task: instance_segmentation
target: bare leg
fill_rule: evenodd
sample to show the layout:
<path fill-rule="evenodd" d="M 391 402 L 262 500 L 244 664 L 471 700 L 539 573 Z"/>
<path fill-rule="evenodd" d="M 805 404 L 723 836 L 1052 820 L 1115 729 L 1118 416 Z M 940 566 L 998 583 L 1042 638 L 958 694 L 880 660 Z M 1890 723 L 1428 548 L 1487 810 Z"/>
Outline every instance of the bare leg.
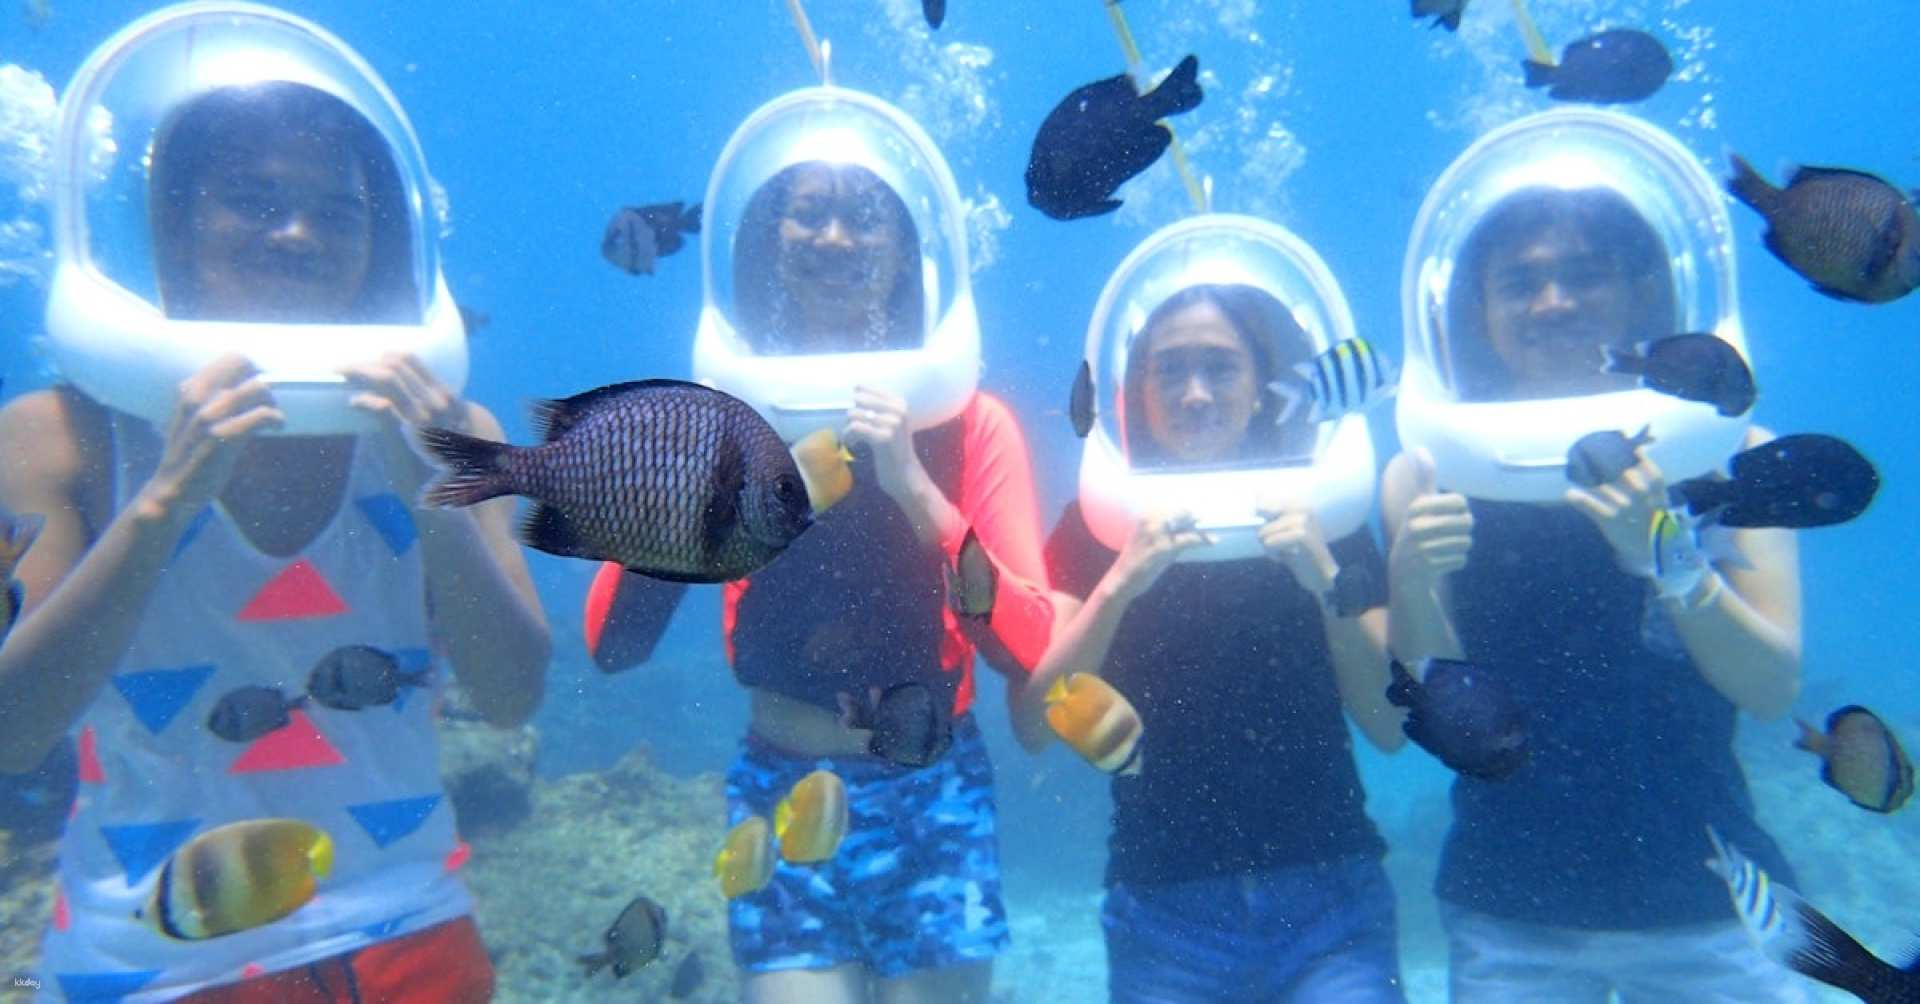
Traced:
<path fill-rule="evenodd" d="M 875 981 L 877 1004 L 987 1004 L 992 978 L 993 961 L 989 959 L 930 970 L 918 970 L 897 978 Z"/>
<path fill-rule="evenodd" d="M 797 969 L 745 975 L 742 984 L 742 1004 L 867 1004 L 868 998 L 865 989 L 868 982 L 868 973 L 864 966 L 850 963 L 828 969 Z"/>

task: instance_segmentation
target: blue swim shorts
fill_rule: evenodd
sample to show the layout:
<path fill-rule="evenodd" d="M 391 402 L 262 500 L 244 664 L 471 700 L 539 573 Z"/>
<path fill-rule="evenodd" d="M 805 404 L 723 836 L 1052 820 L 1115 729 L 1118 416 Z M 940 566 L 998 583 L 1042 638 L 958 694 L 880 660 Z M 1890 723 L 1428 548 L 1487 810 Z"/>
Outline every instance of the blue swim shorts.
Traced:
<path fill-rule="evenodd" d="M 954 721 L 954 744 L 941 761 L 917 771 L 865 757 L 794 758 L 749 735 L 726 777 L 729 827 L 754 813 L 772 820 L 776 804 L 803 777 L 817 768 L 835 772 L 848 787 L 849 831 L 833 859 L 799 866 L 778 860 L 769 886 L 729 903 L 730 937 L 734 961 L 747 972 L 826 968 L 858 962 L 880 978 L 992 958 L 1010 943 L 1002 894 L 992 767 L 973 716 L 964 714 Z"/>

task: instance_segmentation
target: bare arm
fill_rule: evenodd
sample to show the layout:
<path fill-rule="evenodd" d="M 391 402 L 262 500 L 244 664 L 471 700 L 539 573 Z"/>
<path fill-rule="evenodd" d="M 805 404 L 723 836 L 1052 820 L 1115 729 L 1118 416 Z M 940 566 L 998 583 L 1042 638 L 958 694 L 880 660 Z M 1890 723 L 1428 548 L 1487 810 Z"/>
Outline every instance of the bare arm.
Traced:
<path fill-rule="evenodd" d="M 1401 453 L 1388 462 L 1382 484 L 1382 514 L 1389 545 L 1388 566 L 1389 589 L 1388 646 L 1392 655 L 1410 664 L 1429 657 L 1461 659 L 1463 650 L 1451 623 L 1446 576 L 1464 565 L 1471 545 L 1472 516 L 1462 495 L 1437 492 L 1431 462 L 1425 456 Z"/>
<path fill-rule="evenodd" d="M 423 509 L 416 512 L 430 609 L 461 685 L 477 710 L 493 725 L 512 728 L 530 719 L 543 698 L 545 672 L 551 653 L 550 632 L 521 548 L 512 536 L 510 521 L 515 504 L 512 498 L 499 498 L 460 510 Z M 499 422 L 484 409 L 468 402 L 468 427 L 474 435 L 492 439 L 505 438 Z"/>
<path fill-rule="evenodd" d="M 1690 655 L 1704 678 L 1742 711 L 1767 720 L 1787 715 L 1798 695 L 1801 660 L 1801 604 L 1796 540 L 1785 530 L 1738 530 L 1732 538 L 1746 568 L 1713 565 L 1686 596 L 1662 598 Z M 1654 513 L 1667 505 L 1667 489 L 1661 472 L 1653 462 L 1644 459 L 1614 482 L 1590 490 L 1570 489 L 1566 500 L 1593 520 L 1613 547 L 1624 568 L 1651 569 L 1647 531 Z M 1748 449 L 1773 437 L 1758 428 L 1748 430 Z"/>
<path fill-rule="evenodd" d="M 29 771 L 82 715 L 124 655 L 144 615 L 145 606 L 185 526 L 225 483 L 239 447 L 252 433 L 280 421 L 266 389 L 245 363 L 233 357 L 211 365 L 185 383 L 160 466 L 131 502 L 96 533 L 96 520 L 108 517 L 111 449 L 104 411 L 67 390 L 46 391 L 24 396 L 0 411 L 0 502 L 12 511 L 41 513 L 48 522 L 16 573 L 27 593 L 22 619 L 0 644 L 0 770 Z"/>

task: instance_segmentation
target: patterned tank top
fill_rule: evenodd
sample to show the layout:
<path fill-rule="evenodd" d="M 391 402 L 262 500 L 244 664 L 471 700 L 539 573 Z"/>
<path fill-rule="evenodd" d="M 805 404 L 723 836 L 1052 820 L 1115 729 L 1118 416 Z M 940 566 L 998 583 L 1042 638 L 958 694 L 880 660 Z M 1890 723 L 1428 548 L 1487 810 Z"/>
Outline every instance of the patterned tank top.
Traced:
<path fill-rule="evenodd" d="M 423 562 L 407 504 L 392 491 L 376 451 L 357 443 L 342 501 L 332 519 L 306 547 L 285 559 L 260 552 L 219 504 L 211 505 L 189 524 L 151 596 L 127 655 L 76 726 L 82 784 L 61 844 L 54 918 L 44 940 L 40 979 L 43 999 L 158 1001 L 265 972 L 287 969 L 444 922 L 469 912 L 471 899 L 454 873 L 466 858 L 440 781 L 433 709 L 447 672 L 430 657 Z M 319 826 L 332 837 L 336 862 L 313 900 L 286 918 L 252 930 L 198 942 L 171 941 L 136 917 L 168 856 L 193 836 L 230 821 L 291 816 Z M 249 743 L 230 742 L 208 730 L 209 715 L 222 696 L 247 684 L 276 687 L 290 697 L 305 694 L 309 672 L 323 654 L 354 643 L 392 652 L 404 671 L 428 670 L 425 687 L 403 687 L 395 704 L 343 712 L 309 701 L 289 713 L 292 722 Z M 151 426 L 115 415 L 116 511 L 125 506 L 155 468 L 161 445 Z"/>

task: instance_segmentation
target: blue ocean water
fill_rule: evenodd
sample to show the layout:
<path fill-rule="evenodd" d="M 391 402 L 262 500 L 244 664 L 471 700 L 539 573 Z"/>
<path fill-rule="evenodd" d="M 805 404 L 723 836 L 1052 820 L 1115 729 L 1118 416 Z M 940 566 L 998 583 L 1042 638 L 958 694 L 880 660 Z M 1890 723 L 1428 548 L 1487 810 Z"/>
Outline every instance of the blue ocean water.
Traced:
<path fill-rule="evenodd" d="M 597 249 L 608 214 L 621 205 L 701 197 L 721 145 L 747 113 L 782 92 L 817 81 L 780 0 L 576 0 L 562 4 L 285 3 L 353 44 L 400 96 L 453 210 L 444 268 L 455 295 L 493 320 L 475 339 L 469 394 L 500 413 L 515 440 L 530 435 L 523 402 L 643 376 L 685 376 L 701 293 L 698 255 L 687 251 L 641 279 L 608 268 Z M 1127 0 L 1124 7 L 1150 68 L 1199 53 L 1207 102 L 1175 123 L 1198 170 L 1214 178 L 1214 208 L 1269 216 L 1313 243 L 1341 281 L 1362 332 L 1392 348 L 1400 343 L 1400 270 L 1409 229 L 1429 183 L 1478 133 L 1547 103 L 1520 85 L 1521 46 L 1506 3 L 1475 0 L 1458 35 L 1413 23 L 1402 0 Z M 1093 304 L 1112 267 L 1149 232 L 1191 211 L 1170 164 L 1161 163 L 1120 191 L 1128 205 L 1114 216 L 1058 224 L 1026 206 L 1020 180 L 1037 123 L 1067 90 L 1122 70 L 1121 54 L 1097 0 L 951 1 L 946 27 L 930 33 L 911 0 L 813 0 L 813 27 L 833 43 L 834 81 L 902 104 L 939 140 L 974 211 L 974 289 L 984 323 L 985 387 L 1007 398 L 1025 422 L 1049 520 L 1073 493 L 1079 447 L 1061 413 Z M 1755 215 L 1736 205 L 1740 299 L 1762 396 L 1756 420 L 1779 432 L 1821 431 L 1845 437 L 1878 463 L 1885 483 L 1873 508 L 1855 523 L 1801 535 L 1808 717 L 1849 701 L 1867 702 L 1909 737 L 1920 735 L 1920 691 L 1911 662 L 1920 644 L 1907 577 L 1920 557 L 1914 415 L 1920 303 L 1865 307 L 1819 297 L 1761 248 Z M 1816 7 L 1733 0 L 1534 0 L 1530 8 L 1555 46 L 1600 26 L 1642 27 L 1667 40 L 1680 69 L 1662 93 L 1632 110 L 1677 135 L 1718 174 L 1734 150 L 1774 177 L 1793 162 L 1857 166 L 1901 183 L 1920 183 L 1920 96 L 1911 85 L 1910 6 L 1884 0 L 1831 0 Z M 578 621 L 590 567 L 537 554 L 529 556 L 555 630 L 556 657 L 541 724 L 546 772 L 602 767 L 639 742 L 679 772 L 719 769 L 745 721 L 742 701 L 719 656 L 715 598 L 687 602 L 652 665 L 609 679 L 587 664 Z M 983 672 L 982 716 L 995 744 L 1013 906 L 1081 913 L 1090 935 L 1108 812 L 1104 781 L 1059 748 L 1032 759 L 1007 740 L 997 680 Z M 1445 773 L 1414 750 L 1390 760 L 1362 752 L 1371 808 L 1409 865 L 1395 879 L 1412 882 L 1445 826 Z M 54 0 L 50 22 L 30 28 L 13 3 L 0 10 L 0 60 L 39 71 L 60 87 L 97 42 L 153 3 Z M 1920 834 L 1909 817 L 1870 818 L 1831 798 L 1819 830 L 1791 837 L 1792 848 L 1871 894 L 1877 871 L 1909 871 Z M 22 281 L 0 287 L 0 373 L 11 396 L 50 379 L 30 345 L 41 326 L 42 290 Z M 1421 888 L 1407 888 L 1410 966 L 1436 958 Z M 1868 831 L 1898 835 L 1907 857 L 1848 861 L 1845 850 Z M 1756 744 L 1786 742 L 1785 725 L 1749 728 Z M 37 211 L 0 190 L 0 218 Z M 1084 974 L 1094 997 L 1105 973 Z M 1383 411 L 1375 435 L 1392 439 Z"/>

